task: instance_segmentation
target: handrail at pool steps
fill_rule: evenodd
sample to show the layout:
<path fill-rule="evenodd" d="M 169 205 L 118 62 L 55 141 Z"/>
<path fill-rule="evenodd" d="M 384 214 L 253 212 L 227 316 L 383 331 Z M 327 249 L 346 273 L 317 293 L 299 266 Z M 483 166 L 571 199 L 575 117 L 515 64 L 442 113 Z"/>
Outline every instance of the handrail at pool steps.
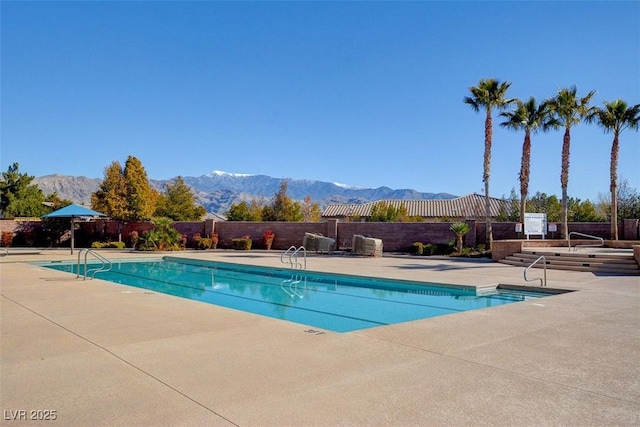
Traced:
<path fill-rule="evenodd" d="M 286 263 L 285 257 L 288 257 L 288 261 L 292 269 L 306 269 L 306 250 L 304 246 L 296 247 L 292 245 L 292 246 L 287 249 L 281 256 L 281 262 Z M 298 255 L 299 251 L 303 253 L 304 265 L 298 261 Z"/>
<path fill-rule="evenodd" d="M 78 255 L 77 270 L 77 274 L 76 279 L 80 277 L 80 262 L 81 254 L 84 253 L 84 267 L 83 280 L 86 280 L 88 273 L 91 272 L 91 278 L 92 280 L 97 272 L 101 272 L 110 271 L 112 267 L 112 263 L 109 259 L 90 249 L 80 249 Z M 90 254 L 100 261 L 102 264 L 100 267 L 89 270 L 87 268 L 87 258 L 89 254 Z"/>
<path fill-rule="evenodd" d="M 603 247 L 604 245 L 604 239 L 600 237 L 581 233 L 577 232 L 570 232 L 568 238 L 568 246 L 570 253 L 571 251 L 571 235 L 577 235 L 588 238 L 599 240 L 601 242 L 598 244 L 589 244 L 575 245 L 574 249 L 572 250 L 575 252 L 579 246 L 582 247 Z"/>
<path fill-rule="evenodd" d="M 539 257 L 528 266 L 524 271 L 524 280 L 527 282 L 536 280 L 540 280 L 540 285 L 541 287 L 545 286 L 546 288 L 547 280 L 547 276 L 546 259 L 544 255 L 542 255 Z M 543 262 L 544 275 L 542 279 L 541 277 L 529 279 L 527 277 L 527 273 L 529 269 L 530 269 L 537 263 L 542 260 Z"/>

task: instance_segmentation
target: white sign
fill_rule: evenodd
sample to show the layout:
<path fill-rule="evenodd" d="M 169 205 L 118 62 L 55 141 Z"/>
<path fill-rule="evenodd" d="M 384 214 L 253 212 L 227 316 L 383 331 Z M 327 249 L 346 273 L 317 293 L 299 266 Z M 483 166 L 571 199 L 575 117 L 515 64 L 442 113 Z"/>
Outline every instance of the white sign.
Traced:
<path fill-rule="evenodd" d="M 545 213 L 525 213 L 524 228 L 524 232 L 528 240 L 530 235 L 541 235 L 543 239 L 547 232 L 547 221 Z"/>

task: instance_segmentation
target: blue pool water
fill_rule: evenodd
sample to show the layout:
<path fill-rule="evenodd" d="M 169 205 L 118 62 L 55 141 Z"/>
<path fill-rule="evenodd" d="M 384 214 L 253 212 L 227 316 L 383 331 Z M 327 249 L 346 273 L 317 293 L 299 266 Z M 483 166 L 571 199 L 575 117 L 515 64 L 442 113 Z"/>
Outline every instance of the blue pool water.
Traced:
<path fill-rule="evenodd" d="M 542 297 L 549 294 L 530 292 L 494 290 L 478 293 L 472 288 L 456 288 L 412 282 L 319 273 L 298 270 L 280 269 L 166 257 L 161 260 L 113 262 L 112 271 L 97 273 L 95 277 L 109 281 L 271 317 L 338 332 L 346 332 L 512 303 Z M 46 267 L 77 274 L 77 264 L 45 264 Z"/>

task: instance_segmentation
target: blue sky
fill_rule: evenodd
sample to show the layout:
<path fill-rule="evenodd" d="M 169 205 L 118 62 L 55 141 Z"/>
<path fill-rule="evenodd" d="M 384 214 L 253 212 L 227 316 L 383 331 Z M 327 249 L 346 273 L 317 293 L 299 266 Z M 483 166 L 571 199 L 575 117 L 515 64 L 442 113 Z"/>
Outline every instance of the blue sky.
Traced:
<path fill-rule="evenodd" d="M 123 164 L 129 154 L 138 157 L 152 179 L 203 175 L 213 170 L 335 182 L 363 187 L 410 188 L 425 192 L 482 193 L 483 114 L 474 113 L 462 100 L 482 77 L 512 82 L 508 96 L 542 100 L 573 84 L 581 95 L 597 89 L 593 105 L 620 98 L 631 104 L 640 103 L 640 2 L 419 1 L 415 2 L 54 2 L 15 2 L 1 1 L 1 170 L 16 162 L 29 175 L 59 174 L 103 178 L 103 169 L 116 159 Z M 599 193 L 608 195 L 611 136 L 594 125 L 579 124 L 572 132 L 569 196 L 595 201 Z M 518 176 L 523 135 L 496 126 L 502 119 L 495 117 L 490 192 L 495 197 L 509 196 L 512 188 L 519 192 Z M 561 131 L 533 135 L 530 195 L 538 191 L 560 196 Z M 640 190 L 640 134 L 628 131 L 622 134 L 618 176 Z"/>

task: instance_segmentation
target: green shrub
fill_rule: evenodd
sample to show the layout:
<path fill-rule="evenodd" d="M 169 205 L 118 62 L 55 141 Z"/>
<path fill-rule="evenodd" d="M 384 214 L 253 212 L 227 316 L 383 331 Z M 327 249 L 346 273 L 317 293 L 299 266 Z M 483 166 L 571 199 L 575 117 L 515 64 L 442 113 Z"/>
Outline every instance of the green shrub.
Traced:
<path fill-rule="evenodd" d="M 120 249 L 124 249 L 126 246 L 124 242 L 102 242 L 96 241 L 91 244 L 91 248 L 96 249 L 111 248 Z"/>
<path fill-rule="evenodd" d="M 430 243 L 423 245 L 423 255 L 430 256 L 430 255 L 434 255 L 436 251 L 436 247 L 434 244 Z"/>
<path fill-rule="evenodd" d="M 490 252 L 484 251 L 484 245 L 480 245 L 481 249 L 479 248 L 463 247 L 461 251 L 456 251 L 451 254 L 452 257 L 458 257 L 481 258 L 491 258 Z"/>
<path fill-rule="evenodd" d="M 443 255 L 449 255 L 454 252 L 454 246 L 451 244 L 445 244 L 439 243 L 435 245 L 435 249 L 434 254 Z"/>
<path fill-rule="evenodd" d="M 423 243 L 419 242 L 415 242 L 412 244 L 411 251 L 411 252 L 415 254 L 422 255 L 424 246 Z"/>
<path fill-rule="evenodd" d="M 212 239 L 208 238 L 199 238 L 194 240 L 194 243 L 195 249 L 200 250 L 206 250 L 211 248 L 212 246 Z"/>
<path fill-rule="evenodd" d="M 244 236 L 246 237 L 232 239 L 232 245 L 233 249 L 240 250 L 250 250 L 252 245 L 252 240 L 248 237 Z"/>
<path fill-rule="evenodd" d="M 457 252 L 462 256 L 469 256 L 473 254 L 474 252 L 474 250 L 472 248 L 468 247 L 462 247 L 461 251 Z"/>

